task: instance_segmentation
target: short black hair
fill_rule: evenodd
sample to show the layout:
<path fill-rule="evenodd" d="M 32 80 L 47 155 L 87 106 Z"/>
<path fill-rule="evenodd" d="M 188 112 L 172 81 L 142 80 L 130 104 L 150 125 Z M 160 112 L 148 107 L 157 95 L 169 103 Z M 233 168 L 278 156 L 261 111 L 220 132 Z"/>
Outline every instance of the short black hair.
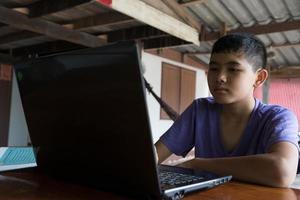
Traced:
<path fill-rule="evenodd" d="M 214 44 L 212 50 L 212 54 L 215 53 L 243 53 L 246 58 L 253 66 L 255 71 L 260 68 L 266 68 L 267 60 L 267 56 L 266 49 L 263 42 L 258 38 L 252 34 L 248 33 L 232 33 L 234 34 L 229 34 L 222 37 L 217 40 Z"/>

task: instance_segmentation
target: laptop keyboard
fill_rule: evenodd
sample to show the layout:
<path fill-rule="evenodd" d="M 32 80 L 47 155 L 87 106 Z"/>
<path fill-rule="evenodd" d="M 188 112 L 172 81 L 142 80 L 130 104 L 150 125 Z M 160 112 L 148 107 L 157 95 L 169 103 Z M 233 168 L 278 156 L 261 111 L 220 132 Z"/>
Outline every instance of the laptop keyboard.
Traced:
<path fill-rule="evenodd" d="M 177 172 L 161 171 L 160 170 L 159 177 L 160 181 L 163 187 L 166 186 L 177 186 L 190 184 L 198 182 L 204 179 L 203 177 L 199 177 L 191 175 L 178 173 Z"/>

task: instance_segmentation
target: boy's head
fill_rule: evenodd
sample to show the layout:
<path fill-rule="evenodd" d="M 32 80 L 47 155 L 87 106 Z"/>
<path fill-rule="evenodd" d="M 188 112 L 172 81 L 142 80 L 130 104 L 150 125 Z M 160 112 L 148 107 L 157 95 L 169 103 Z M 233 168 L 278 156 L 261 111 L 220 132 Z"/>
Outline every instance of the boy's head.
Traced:
<path fill-rule="evenodd" d="M 247 33 L 233 33 L 235 34 L 230 34 L 223 37 L 216 41 L 214 45 L 212 50 L 212 54 L 215 53 L 238 53 L 243 55 L 252 66 L 254 71 L 258 70 L 260 68 L 266 68 L 267 57 L 266 53 L 266 49 L 262 41 L 255 36 L 251 34 Z"/>
<path fill-rule="evenodd" d="M 253 93 L 254 89 L 262 85 L 269 75 L 266 69 L 266 50 L 263 43 L 253 35 L 245 33 L 237 33 L 233 34 L 227 35 L 217 40 L 213 47 L 208 70 L 208 86 L 217 103 L 226 104 L 243 101 L 249 102 L 253 102 Z"/>

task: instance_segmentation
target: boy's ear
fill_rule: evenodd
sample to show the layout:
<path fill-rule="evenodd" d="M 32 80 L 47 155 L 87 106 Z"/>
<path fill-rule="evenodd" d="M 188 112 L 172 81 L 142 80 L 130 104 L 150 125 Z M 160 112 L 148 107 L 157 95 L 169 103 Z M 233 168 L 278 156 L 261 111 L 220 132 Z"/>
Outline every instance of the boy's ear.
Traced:
<path fill-rule="evenodd" d="M 255 82 L 253 86 L 255 87 L 253 88 L 256 88 L 260 86 L 267 80 L 268 76 L 268 71 L 265 69 L 260 69 L 256 71 L 257 74 Z"/>

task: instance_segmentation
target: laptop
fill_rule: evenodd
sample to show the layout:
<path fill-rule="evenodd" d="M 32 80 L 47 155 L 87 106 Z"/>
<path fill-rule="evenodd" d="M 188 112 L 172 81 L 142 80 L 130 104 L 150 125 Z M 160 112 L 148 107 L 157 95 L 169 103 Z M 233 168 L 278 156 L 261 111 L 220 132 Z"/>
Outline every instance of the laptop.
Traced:
<path fill-rule="evenodd" d="M 231 176 L 217 176 L 207 172 L 199 172 L 177 167 L 165 166 L 156 164 L 145 95 L 145 88 L 141 70 L 139 51 L 135 42 L 122 42 L 96 48 L 79 50 L 70 52 L 61 53 L 21 62 L 14 65 L 26 120 L 33 147 L 38 148 L 37 159 L 38 169 L 58 178 L 130 196 L 139 199 L 180 199 L 187 193 L 194 191 L 213 187 L 230 180 Z M 163 174 L 163 180 L 159 180 L 159 174 Z M 182 177 L 174 179 L 174 174 Z"/>

